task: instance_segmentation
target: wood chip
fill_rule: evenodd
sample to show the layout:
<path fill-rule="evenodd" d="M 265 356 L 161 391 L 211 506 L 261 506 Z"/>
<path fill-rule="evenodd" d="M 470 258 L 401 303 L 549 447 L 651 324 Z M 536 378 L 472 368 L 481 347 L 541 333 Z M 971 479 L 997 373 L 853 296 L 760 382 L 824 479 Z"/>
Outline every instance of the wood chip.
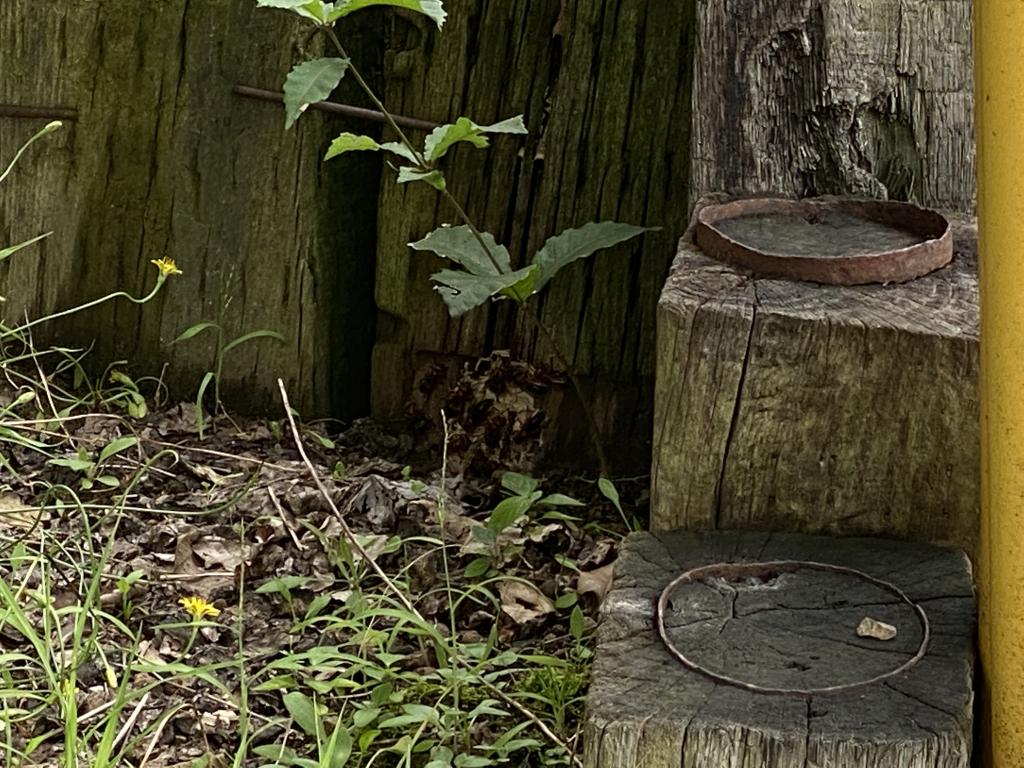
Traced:
<path fill-rule="evenodd" d="M 863 637 L 872 638 L 885 641 L 891 640 L 896 637 L 897 631 L 895 626 L 874 619 L 870 617 L 865 617 L 858 626 L 856 631 L 858 636 Z"/>

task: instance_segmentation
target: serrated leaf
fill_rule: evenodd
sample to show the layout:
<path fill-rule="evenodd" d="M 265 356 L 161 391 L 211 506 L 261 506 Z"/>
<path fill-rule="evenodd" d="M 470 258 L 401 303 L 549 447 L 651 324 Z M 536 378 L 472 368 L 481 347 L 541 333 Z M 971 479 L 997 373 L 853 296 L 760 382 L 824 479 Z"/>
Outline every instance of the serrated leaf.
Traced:
<path fill-rule="evenodd" d="M 339 84 L 349 65 L 349 60 L 338 58 L 321 58 L 302 63 L 293 68 L 287 77 L 284 87 L 284 101 L 286 113 L 286 129 L 290 128 L 309 104 L 321 101 L 327 98 Z"/>
<path fill-rule="evenodd" d="M 438 284 L 436 289 L 447 305 L 451 317 L 457 317 L 485 303 L 491 298 L 500 294 L 506 289 L 522 280 L 534 267 L 530 266 L 504 275 L 476 275 L 465 272 L 450 270 L 444 270 L 431 276 L 432 280 Z"/>
<path fill-rule="evenodd" d="M 302 17 L 321 23 L 325 20 L 326 12 L 325 4 L 319 0 L 257 0 L 257 6 L 278 9 L 290 10 Z"/>
<path fill-rule="evenodd" d="M 455 123 L 442 125 L 434 129 L 425 140 L 424 155 L 429 162 L 434 162 L 442 158 L 453 145 L 460 142 L 470 143 L 479 149 L 490 145 L 486 133 L 526 134 L 527 130 L 521 115 L 487 126 L 482 126 L 465 117 L 458 118 Z"/>
<path fill-rule="evenodd" d="M 511 299 L 519 303 L 525 303 L 534 292 L 537 276 L 540 270 L 536 265 L 531 265 L 532 267 L 524 278 L 512 285 L 502 290 L 501 295 Z"/>
<path fill-rule="evenodd" d="M 310 697 L 299 691 L 292 691 L 282 695 L 283 702 L 289 714 L 298 726 L 309 736 L 316 736 L 317 730 L 317 724 L 316 705 Z"/>
<path fill-rule="evenodd" d="M 123 436 L 112 441 L 104 447 L 100 453 L 98 461 L 101 464 L 114 455 L 137 445 L 139 441 L 135 436 Z"/>
<path fill-rule="evenodd" d="M 355 11 L 370 7 L 383 6 L 395 7 L 414 11 L 426 16 L 435 22 L 440 30 L 443 26 L 447 15 L 443 8 L 441 0 L 346 0 L 342 0 L 332 5 L 337 6 L 327 14 L 327 21 L 332 22 L 344 17 Z"/>
<path fill-rule="evenodd" d="M 394 154 L 417 165 L 420 161 L 412 150 L 404 144 L 397 142 L 386 142 L 379 145 L 380 149 Z"/>
<path fill-rule="evenodd" d="M 566 230 L 558 235 L 548 239 L 535 256 L 533 262 L 540 269 L 532 292 L 538 293 L 558 271 L 572 262 L 589 256 L 597 251 L 623 242 L 652 229 L 615 222 L 591 222 L 579 228 Z"/>
<path fill-rule="evenodd" d="M 461 116 L 455 123 L 442 125 L 434 129 L 427 137 L 424 144 L 424 154 L 427 160 L 433 162 L 443 157 L 451 146 L 459 142 L 471 143 L 478 148 L 486 147 L 489 143 L 487 137 L 481 133 L 480 127 L 467 118 Z"/>
<path fill-rule="evenodd" d="M 493 236 L 485 231 L 481 233 L 482 245 L 468 226 L 463 225 L 454 227 L 439 227 L 420 240 L 409 244 L 411 248 L 421 251 L 430 251 L 461 266 L 474 275 L 492 276 L 510 274 L 511 264 L 510 254 L 505 246 L 498 244 Z"/>
<path fill-rule="evenodd" d="M 379 151 L 382 147 L 371 137 L 363 135 L 358 135 L 346 132 L 341 134 L 333 140 L 324 157 L 325 162 L 345 153 L 353 151 Z"/>
<path fill-rule="evenodd" d="M 438 170 L 424 171 L 415 168 L 405 167 L 399 168 L 397 183 L 402 184 L 419 181 L 426 183 L 440 191 L 446 190 L 446 182 L 442 172 Z"/>

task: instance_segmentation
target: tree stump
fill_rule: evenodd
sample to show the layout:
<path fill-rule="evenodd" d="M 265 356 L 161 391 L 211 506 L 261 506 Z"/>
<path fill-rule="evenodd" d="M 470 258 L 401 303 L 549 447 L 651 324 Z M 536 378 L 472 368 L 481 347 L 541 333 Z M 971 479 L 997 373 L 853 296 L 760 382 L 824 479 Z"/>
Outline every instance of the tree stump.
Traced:
<path fill-rule="evenodd" d="M 693 243 L 692 230 L 683 239 L 658 305 L 658 351 L 653 462 L 652 528 L 789 530 L 812 533 L 877 534 L 962 546 L 973 553 L 978 519 L 978 306 L 974 224 L 971 220 L 953 218 L 955 256 L 950 266 L 905 284 L 840 287 L 753 277 L 707 257 Z"/>
<path fill-rule="evenodd" d="M 614 585 L 604 604 L 585 722 L 585 768 L 624 768 L 646 764 L 679 768 L 796 768 L 806 766 L 874 768 L 965 768 L 971 763 L 974 597 L 969 562 L 964 553 L 920 544 L 870 539 L 834 539 L 793 534 L 673 532 L 631 535 L 618 559 Z M 891 584 L 924 609 L 931 630 L 924 656 L 905 671 L 878 682 L 833 692 L 804 695 L 753 692 L 689 669 L 673 657 L 655 628 L 655 605 L 664 588 L 681 572 L 710 563 L 779 560 L 817 561 L 854 569 Z M 909 604 L 876 585 L 844 574 L 808 569 L 750 579 L 712 579 L 673 589 L 664 615 L 667 635 L 674 645 L 712 671 L 762 686 L 808 689 L 851 684 L 891 670 L 910 660 L 922 642 L 923 629 Z M 892 624 L 898 633 L 889 641 L 857 636 L 856 627 L 865 616 Z"/>

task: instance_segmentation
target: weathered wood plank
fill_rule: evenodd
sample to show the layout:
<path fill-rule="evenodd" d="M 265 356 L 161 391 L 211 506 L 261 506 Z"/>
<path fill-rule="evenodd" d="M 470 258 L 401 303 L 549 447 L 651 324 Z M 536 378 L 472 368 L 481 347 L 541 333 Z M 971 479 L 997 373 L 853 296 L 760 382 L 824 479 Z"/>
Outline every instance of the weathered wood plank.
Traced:
<path fill-rule="evenodd" d="M 684 238 L 659 306 L 659 366 L 656 396 L 652 528 L 749 528 L 905 536 L 973 548 L 977 536 L 978 474 L 978 306 L 974 228 L 967 220 L 957 222 L 954 262 L 948 267 L 904 285 L 840 287 L 753 278 L 707 258 Z"/>
<path fill-rule="evenodd" d="M 190 397 L 214 358 L 208 338 L 171 347 L 165 344 L 197 320 L 220 320 L 228 340 L 251 329 L 270 328 L 285 335 L 285 344 L 263 341 L 237 348 L 225 361 L 225 390 L 237 408 L 274 408 L 277 401 L 275 378 L 282 375 L 303 414 L 356 414 L 366 409 L 369 359 L 374 212 L 379 170 L 374 158 L 355 158 L 344 168 L 320 163 L 327 142 L 340 130 L 362 130 L 367 126 L 312 113 L 286 134 L 281 107 L 242 99 L 230 92 L 237 82 L 278 90 L 306 35 L 288 14 L 258 9 L 251 0 L 98 3 L 76 0 L 43 6 L 23 0 L 0 3 L 1 70 L 0 102 L 76 107 L 80 120 L 34 151 L 0 192 L 0 241 L 8 242 L 51 228 L 56 232 L 36 253 L 24 252 L 0 269 L 0 292 L 10 299 L 4 310 L 7 320 L 58 309 L 120 289 L 141 295 L 153 284 L 152 258 L 175 257 L 184 272 L 157 302 L 142 308 L 116 303 L 55 327 L 53 335 L 66 345 L 94 344 L 99 369 L 112 359 L 129 358 L 135 373 L 159 374 L 162 362 L 171 362 L 167 379 L 177 397 Z M 8 155 L 43 122 L 0 118 L 0 154 Z M 358 25 L 352 47 L 369 56 L 375 50 Z"/>
<path fill-rule="evenodd" d="M 802 768 L 808 765 L 855 765 L 865 768 L 965 768 L 971 763 L 974 597 L 968 560 L 962 553 L 916 544 L 870 539 L 830 539 L 787 534 L 673 532 L 631 535 L 617 563 L 614 587 L 603 606 L 594 671 L 587 703 L 584 764 L 588 768 L 623 768 L 631 766 Z M 709 563 L 780 559 L 812 560 L 857 569 L 896 585 L 925 607 L 934 629 L 931 650 L 916 666 L 886 681 L 846 692 L 803 696 L 759 694 L 724 684 L 690 670 L 671 657 L 654 628 L 654 605 L 662 589 L 680 572 Z M 774 587 L 736 585 L 734 624 L 761 620 L 758 631 L 735 635 L 733 645 L 721 651 L 721 663 L 728 667 L 742 653 L 748 674 L 776 674 L 756 664 L 756 653 L 775 658 L 781 671 L 809 688 L 858 672 L 849 664 L 849 654 L 861 654 L 877 667 L 894 654 L 857 637 L 850 623 L 861 612 L 891 611 L 905 635 L 900 651 L 912 649 L 920 639 L 916 620 L 898 617 L 900 606 L 877 605 L 862 582 L 829 586 L 814 572 L 803 572 Z M 681 598 L 672 615 L 679 626 L 700 618 Z M 800 635 L 799 642 L 784 639 Z"/>
<path fill-rule="evenodd" d="M 643 457 L 650 427 L 650 383 L 654 367 L 654 309 L 673 244 L 687 219 L 692 9 L 689 3 L 666 3 L 655 0 L 585 0 L 568 4 L 523 0 L 482 4 L 466 0 L 452 0 L 450 22 L 441 34 L 396 18 L 387 59 L 387 102 L 400 112 L 440 121 L 466 114 L 483 123 L 523 112 L 531 134 L 526 140 L 499 138 L 485 154 L 460 147 L 449 171 L 453 191 L 475 219 L 509 245 L 518 266 L 550 235 L 591 220 L 612 219 L 664 227 L 641 242 L 613 249 L 571 269 L 554 282 L 538 308 L 591 391 L 610 446 L 620 456 Z M 428 276 L 439 265 L 423 255 L 411 253 L 406 244 L 454 215 L 428 191 L 385 183 L 381 197 L 376 301 L 381 313 L 374 356 L 374 410 L 381 415 L 401 412 L 417 369 L 436 360 L 435 353 L 472 358 L 496 348 L 510 348 L 519 359 L 558 365 L 529 323 L 517 319 L 508 307 L 493 307 L 452 322 L 430 288 Z M 574 422 L 567 431 L 579 436 L 584 423 L 570 412 L 562 421 Z"/>
<path fill-rule="evenodd" d="M 799 0 L 768 4 L 753 0 L 701 0 L 698 5 L 694 86 L 695 111 L 692 186 L 695 195 L 722 190 L 730 192 L 772 192 L 802 197 L 829 194 L 846 194 L 916 201 L 925 205 L 972 211 L 975 198 L 972 95 L 971 4 L 968 0 Z"/>

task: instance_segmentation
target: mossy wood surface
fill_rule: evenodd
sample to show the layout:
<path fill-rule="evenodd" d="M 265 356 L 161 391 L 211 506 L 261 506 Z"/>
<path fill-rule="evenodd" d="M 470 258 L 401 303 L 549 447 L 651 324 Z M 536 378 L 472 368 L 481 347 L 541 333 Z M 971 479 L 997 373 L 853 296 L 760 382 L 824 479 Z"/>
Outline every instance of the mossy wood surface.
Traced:
<path fill-rule="evenodd" d="M 328 141 L 341 130 L 373 130 L 373 126 L 310 113 L 286 134 L 282 106 L 239 98 L 230 91 L 236 82 L 278 90 L 306 35 L 289 14 L 256 9 L 254 0 L 164 0 L 160 2 L 71 0 L 54 3 L 6 0 L 0 4 L 0 103 L 72 107 L 80 120 L 35 146 L 0 190 L 0 242 L 10 243 L 52 228 L 55 234 L 40 247 L 18 253 L 0 272 L 6 321 L 63 308 L 120 289 L 139 295 L 151 288 L 156 272 L 149 260 L 165 256 L 175 258 L 185 275 L 170 280 L 158 300 L 142 308 L 116 302 L 40 333 L 37 338 L 81 347 L 95 342 L 95 360 L 130 359 L 132 373 L 159 373 L 162 362 L 171 362 L 169 383 L 177 396 L 189 397 L 214 361 L 211 335 L 170 347 L 166 344 L 197 320 L 221 321 L 226 341 L 255 328 L 282 332 L 285 343 L 263 340 L 235 349 L 225 362 L 224 385 L 237 408 L 276 408 L 276 377 L 283 376 L 302 415 L 358 413 L 366 407 L 372 316 L 373 233 L 380 164 L 373 157 L 353 157 L 344 168 L 320 163 Z M 0 154 L 6 160 L 44 121 L 0 118 Z M 357 23 L 352 54 L 374 56 Z M 337 97 L 352 96 L 350 83 Z"/>
<path fill-rule="evenodd" d="M 699 4 L 695 50 L 693 186 L 696 195 L 712 192 L 770 192 L 804 197 L 826 194 L 845 194 L 906 200 L 953 210 L 972 210 L 975 198 L 975 168 L 970 0 L 892 0 L 756 2 L 709 0 Z"/>
<path fill-rule="evenodd" d="M 722 532 L 704 535 L 678 532 L 663 534 L 633 534 L 616 561 L 614 586 L 604 602 L 584 725 L 584 768 L 626 768 L 657 765 L 672 768 L 801 768 L 812 766 L 875 768 L 967 768 L 971 763 L 975 604 L 969 562 L 962 552 L 878 539 L 836 539 L 783 534 Z M 653 609 L 662 590 L 681 572 L 701 565 L 762 560 L 809 560 L 853 568 L 900 587 L 927 612 L 932 632 L 927 654 L 906 672 L 868 686 L 812 696 L 756 693 L 719 682 L 685 667 L 671 655 L 656 632 Z M 873 673 L 911 658 L 920 641 L 920 626 L 894 595 L 874 595 L 866 584 L 852 579 L 847 588 L 832 583 L 836 578 L 820 571 L 799 571 L 767 584 L 710 582 L 691 589 L 703 591 L 698 601 L 674 592 L 665 624 L 681 637 L 704 628 L 704 645 L 695 648 L 692 636 L 684 648 L 717 670 L 748 680 L 807 688 L 853 680 L 858 673 Z M 898 633 L 891 642 L 859 637 L 855 630 L 862 616 L 893 621 Z"/>
<path fill-rule="evenodd" d="M 450 20 L 441 34 L 426 23 L 395 17 L 386 60 L 387 103 L 400 113 L 441 122 L 465 115 L 483 124 L 522 113 L 530 130 L 529 137 L 499 137 L 483 153 L 464 146 L 456 150 L 447 171 L 452 191 L 478 223 L 511 247 L 514 265 L 521 267 L 550 234 L 591 221 L 608 219 L 664 227 L 640 241 L 612 249 L 566 270 L 551 285 L 537 309 L 586 381 L 587 396 L 619 458 L 630 453 L 626 446 L 647 442 L 650 426 L 650 384 L 654 369 L 654 309 L 675 242 L 687 222 L 692 10 L 689 3 L 654 0 L 582 0 L 570 3 L 529 0 L 481 3 L 474 0 L 449 0 Z M 508 305 L 479 310 L 452 321 L 427 279 L 441 262 L 406 246 L 442 222 L 457 222 L 454 211 L 431 190 L 414 185 L 397 186 L 385 180 L 380 203 L 376 297 L 380 313 L 374 357 L 373 396 L 377 414 L 400 413 L 417 372 L 440 360 L 452 366 L 494 348 L 510 348 L 517 357 L 559 367 L 548 345 Z M 586 425 L 571 394 L 551 400 L 552 416 L 564 404 L 563 424 L 572 424 L 556 441 L 586 450 Z M 633 461 L 644 458 L 647 449 L 632 452 Z"/>
<path fill-rule="evenodd" d="M 974 225 L 969 219 L 955 219 L 955 257 L 950 266 L 907 284 L 840 287 L 755 278 L 710 259 L 684 237 L 658 308 L 658 357 L 651 527 L 657 530 L 731 528 L 890 535 L 961 546 L 973 552 L 978 522 L 978 299 Z"/>

